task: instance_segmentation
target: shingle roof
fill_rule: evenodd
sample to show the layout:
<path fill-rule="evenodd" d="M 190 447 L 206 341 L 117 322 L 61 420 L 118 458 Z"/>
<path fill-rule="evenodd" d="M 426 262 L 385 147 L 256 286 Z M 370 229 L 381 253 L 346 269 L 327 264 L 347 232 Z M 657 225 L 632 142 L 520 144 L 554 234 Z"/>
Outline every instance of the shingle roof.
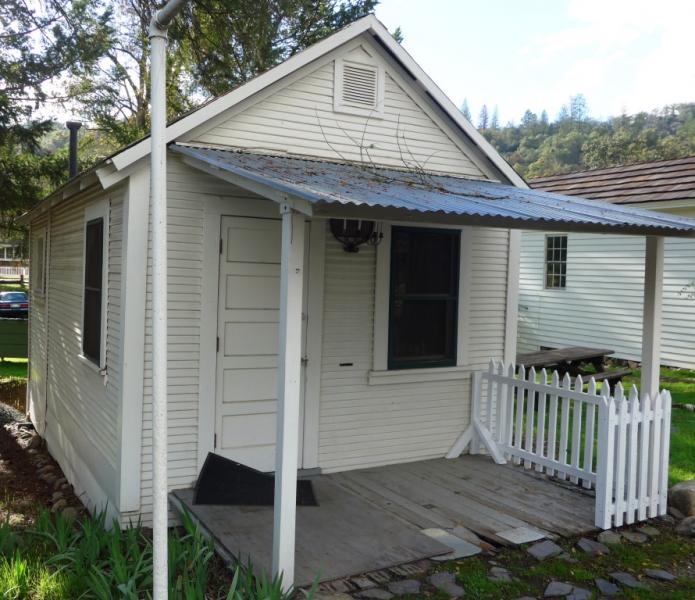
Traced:
<path fill-rule="evenodd" d="M 536 178 L 528 182 L 535 189 L 600 200 L 617 204 L 680 200 L 695 200 L 695 156 L 685 158 L 650 162 L 603 169 L 596 169 L 560 175 Z"/>
<path fill-rule="evenodd" d="M 695 235 L 695 220 L 655 212 L 555 194 L 493 182 L 372 167 L 367 165 L 345 164 L 276 156 L 270 156 L 206 147 L 195 147 L 176 144 L 170 147 L 192 165 L 228 173 L 243 181 L 248 181 L 272 191 L 308 202 L 317 216 L 350 216 L 358 209 L 371 209 L 358 218 L 366 218 L 384 209 L 391 211 L 385 218 L 400 215 L 412 219 L 418 214 L 435 213 L 444 216 L 442 222 L 525 228 L 626 233 L 642 235 Z"/>

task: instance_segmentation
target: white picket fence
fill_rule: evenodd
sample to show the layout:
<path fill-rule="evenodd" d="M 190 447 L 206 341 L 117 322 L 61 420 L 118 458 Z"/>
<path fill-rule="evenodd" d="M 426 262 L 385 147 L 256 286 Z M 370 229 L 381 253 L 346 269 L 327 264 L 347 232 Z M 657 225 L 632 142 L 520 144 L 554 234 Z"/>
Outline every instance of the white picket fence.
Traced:
<path fill-rule="evenodd" d="M 18 266 L 0 266 L 0 278 L 7 278 L 18 279 L 22 278 L 27 279 L 28 277 L 28 267 Z"/>
<path fill-rule="evenodd" d="M 483 442 L 496 458 L 500 456 L 531 469 L 596 490 L 595 524 L 603 529 L 666 514 L 671 405 L 670 392 L 663 391 L 652 398 L 645 394 L 641 399 L 634 385 L 627 395 L 619 382 L 611 396 L 610 386 L 606 381 L 599 387 L 592 378 L 586 385 L 579 376 L 572 380 L 568 374 L 561 379 L 558 374 L 491 362 L 487 371 L 473 374 L 473 414 L 479 425 L 472 429 L 470 449 L 475 454 Z"/>

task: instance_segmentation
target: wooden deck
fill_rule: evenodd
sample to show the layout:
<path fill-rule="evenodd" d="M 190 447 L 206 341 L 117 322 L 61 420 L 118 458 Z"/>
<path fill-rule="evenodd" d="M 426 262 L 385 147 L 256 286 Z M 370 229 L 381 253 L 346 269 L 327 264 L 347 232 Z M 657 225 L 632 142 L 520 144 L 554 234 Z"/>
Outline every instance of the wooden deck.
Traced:
<path fill-rule="evenodd" d="M 520 467 L 494 464 L 488 456 L 464 456 L 454 460 L 438 459 L 312 477 L 319 507 L 299 507 L 297 513 L 296 581 L 298 585 L 310 584 L 318 572 L 321 582 L 358 574 L 447 553 L 451 549 L 420 533 L 422 529 L 439 528 L 469 539 L 477 537 L 496 544 L 509 545 L 505 532 L 531 529 L 551 538 L 583 533 L 594 529 L 594 499 L 585 492 L 542 479 Z M 175 504 L 183 504 L 213 538 L 222 554 L 246 561 L 249 557 L 257 568 L 269 571 L 273 520 L 272 507 L 206 506 L 192 505 L 192 490 L 178 490 L 171 495 Z"/>

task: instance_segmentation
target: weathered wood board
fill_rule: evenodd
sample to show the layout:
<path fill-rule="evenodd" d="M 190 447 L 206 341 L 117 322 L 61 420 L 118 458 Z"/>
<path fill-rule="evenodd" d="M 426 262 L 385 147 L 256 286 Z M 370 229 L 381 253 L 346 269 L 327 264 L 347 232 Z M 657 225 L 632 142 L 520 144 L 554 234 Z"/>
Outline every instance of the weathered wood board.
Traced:
<path fill-rule="evenodd" d="M 418 529 L 387 513 L 337 485 L 327 478 L 318 477 L 314 482 L 315 492 L 319 503 L 319 507 L 297 507 L 296 565 L 295 582 L 297 586 L 310 585 L 318 575 L 319 581 L 328 581 L 347 576 L 389 567 L 447 553 L 450 548 L 420 533 Z M 273 507 L 205 506 L 192 504 L 193 490 L 178 490 L 174 495 L 225 550 L 227 554 L 245 563 L 250 559 L 257 571 L 270 572 L 271 566 Z"/>

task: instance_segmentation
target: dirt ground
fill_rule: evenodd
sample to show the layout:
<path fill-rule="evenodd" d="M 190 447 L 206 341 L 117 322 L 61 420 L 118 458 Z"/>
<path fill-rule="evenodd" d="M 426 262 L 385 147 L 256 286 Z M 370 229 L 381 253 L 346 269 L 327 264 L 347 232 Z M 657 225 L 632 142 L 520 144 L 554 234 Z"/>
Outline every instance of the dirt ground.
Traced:
<path fill-rule="evenodd" d="M 29 525 L 42 507 L 52 507 L 58 511 L 70 506 L 79 512 L 83 507 L 65 480 L 58 464 L 50 457 L 43 444 L 36 442 L 33 427 L 25 421 L 24 416 L 12 407 L 0 403 L 0 521 L 8 522 L 13 526 Z"/>

